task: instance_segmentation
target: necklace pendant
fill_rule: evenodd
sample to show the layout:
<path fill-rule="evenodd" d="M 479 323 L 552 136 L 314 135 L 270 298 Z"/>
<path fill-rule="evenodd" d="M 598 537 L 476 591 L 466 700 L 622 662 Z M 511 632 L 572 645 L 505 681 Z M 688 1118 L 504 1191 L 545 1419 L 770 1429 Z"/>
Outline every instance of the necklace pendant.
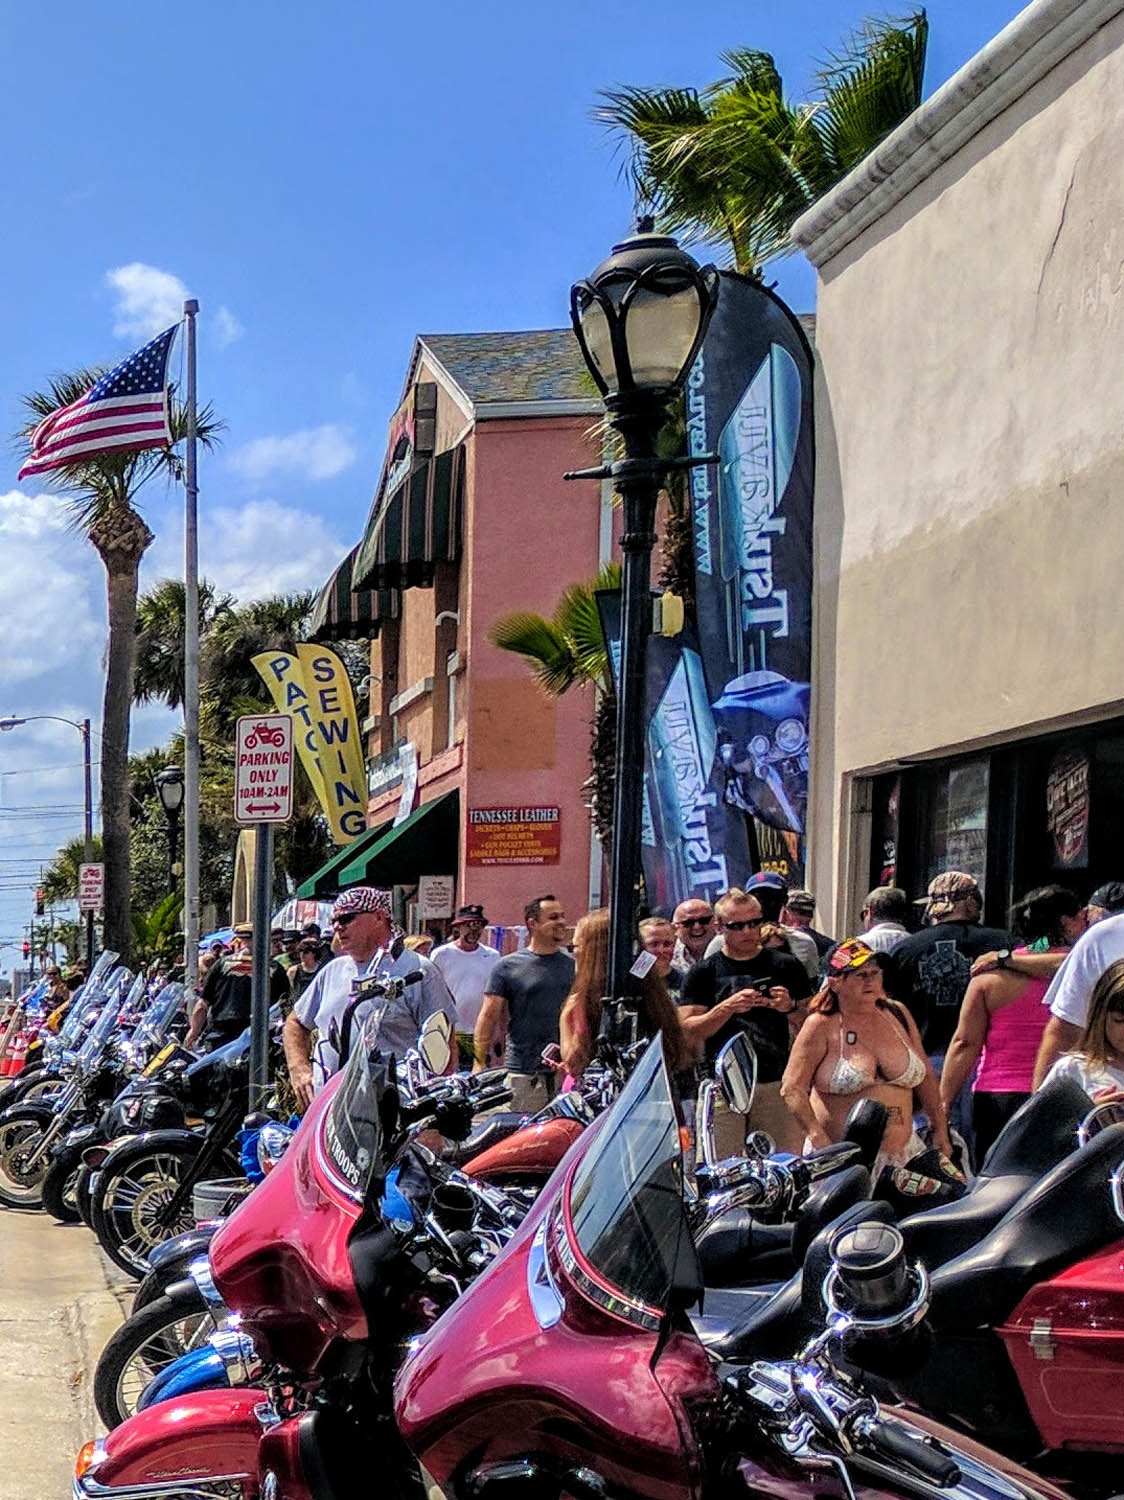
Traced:
<path fill-rule="evenodd" d="M 857 1044 L 858 1040 L 857 1033 L 853 1030 L 846 1030 L 845 1037 L 846 1044 L 852 1046 Z"/>

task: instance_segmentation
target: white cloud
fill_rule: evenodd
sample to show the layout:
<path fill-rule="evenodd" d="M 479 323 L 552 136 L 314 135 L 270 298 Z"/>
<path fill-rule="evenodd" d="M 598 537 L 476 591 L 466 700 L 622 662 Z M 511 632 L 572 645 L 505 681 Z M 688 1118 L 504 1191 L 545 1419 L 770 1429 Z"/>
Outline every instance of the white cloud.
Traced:
<path fill-rule="evenodd" d="M 8 707 L 14 687 L 46 674 L 64 673 L 82 659 L 95 662 L 104 642 L 104 572 L 95 552 L 82 536 L 71 529 L 66 503 L 51 494 L 29 495 L 16 489 L 0 496 L 0 598 L 4 599 L 3 649 L 0 653 L 0 711 L 20 712 L 19 704 Z"/>
<path fill-rule="evenodd" d="M 280 476 L 296 476 L 311 480 L 330 479 L 348 468 L 357 460 L 358 452 L 349 429 L 335 423 L 328 423 L 315 428 L 301 430 L 288 434 L 263 437 L 252 441 L 230 455 L 230 465 L 245 478 L 255 482 Z"/>
<path fill-rule="evenodd" d="M 215 314 L 212 324 L 216 342 L 220 348 L 224 348 L 241 338 L 245 330 L 243 326 L 227 307 L 220 306 Z"/>
<path fill-rule="evenodd" d="M 348 546 L 330 533 L 322 516 L 269 499 L 256 500 L 242 507 L 210 507 L 203 499 L 200 517 L 200 574 L 243 603 L 276 594 L 319 589 L 344 556 Z M 143 563 L 142 590 L 150 588 L 161 577 L 182 577 L 182 528 L 166 526 Z"/>
<path fill-rule="evenodd" d="M 113 332 L 117 337 L 148 340 L 181 320 L 184 302 L 190 295 L 187 285 L 175 274 L 138 261 L 107 271 L 106 280 L 116 295 Z M 225 348 L 243 336 L 244 327 L 226 305 L 220 305 L 208 322 L 217 347 Z M 203 327 L 208 326 L 205 307 L 202 313 Z"/>
<path fill-rule="evenodd" d="M 113 332 L 117 337 L 151 338 L 181 319 L 183 303 L 189 294 L 186 285 L 172 273 L 138 262 L 133 262 L 106 272 L 106 279 L 117 295 Z"/>

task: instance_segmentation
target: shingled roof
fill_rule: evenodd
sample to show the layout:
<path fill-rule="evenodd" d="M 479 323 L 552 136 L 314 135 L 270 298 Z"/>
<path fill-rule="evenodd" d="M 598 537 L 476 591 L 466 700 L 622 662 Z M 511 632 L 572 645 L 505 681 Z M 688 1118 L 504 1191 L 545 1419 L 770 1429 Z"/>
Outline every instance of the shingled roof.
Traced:
<path fill-rule="evenodd" d="M 599 406 L 572 331 L 568 328 L 509 332 L 420 335 L 419 341 L 454 380 L 474 406 L 494 402 L 573 401 L 589 402 L 591 410 Z"/>

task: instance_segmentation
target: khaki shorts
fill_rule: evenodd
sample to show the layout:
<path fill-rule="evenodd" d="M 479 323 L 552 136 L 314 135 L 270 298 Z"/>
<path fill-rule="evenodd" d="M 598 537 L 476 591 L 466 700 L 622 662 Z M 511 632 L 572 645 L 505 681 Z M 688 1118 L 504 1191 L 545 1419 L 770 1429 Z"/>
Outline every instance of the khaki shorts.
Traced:
<path fill-rule="evenodd" d="M 538 1113 L 557 1093 L 558 1081 L 555 1075 L 517 1073 L 509 1071 L 506 1076 L 506 1085 L 512 1092 L 511 1110 L 529 1114 Z"/>
<path fill-rule="evenodd" d="M 715 1141 L 719 1159 L 729 1156 L 744 1155 L 747 1130 L 764 1130 L 775 1142 L 777 1151 L 789 1151 L 799 1155 L 803 1148 L 804 1133 L 780 1097 L 780 1082 L 757 1085 L 749 1118 L 730 1110 L 720 1098 L 715 1103 Z"/>

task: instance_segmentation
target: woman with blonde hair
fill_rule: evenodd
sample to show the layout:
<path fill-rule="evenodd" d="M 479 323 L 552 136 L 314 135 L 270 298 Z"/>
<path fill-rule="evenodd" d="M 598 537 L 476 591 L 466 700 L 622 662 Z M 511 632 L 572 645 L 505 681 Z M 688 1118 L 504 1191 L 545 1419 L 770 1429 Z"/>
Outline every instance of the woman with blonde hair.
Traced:
<path fill-rule="evenodd" d="M 564 1004 L 560 1019 L 560 1040 L 563 1067 L 573 1080 L 578 1080 L 595 1055 L 609 968 L 610 918 L 609 908 L 600 908 L 581 918 L 576 925 L 573 944 L 576 966 L 573 988 Z M 693 1052 L 683 1033 L 678 1014 L 656 965 L 652 967 L 640 983 L 638 1008 L 641 1034 L 651 1036 L 662 1031 L 668 1068 L 673 1073 L 681 1071 L 693 1063 Z"/>
<path fill-rule="evenodd" d="M 1074 1080 L 1098 1103 L 1124 1094 L 1124 960 L 1119 960 L 1108 967 L 1093 988 L 1087 1024 L 1076 1048 L 1057 1059 L 1044 1080 L 1042 1087 L 1061 1077 Z"/>

